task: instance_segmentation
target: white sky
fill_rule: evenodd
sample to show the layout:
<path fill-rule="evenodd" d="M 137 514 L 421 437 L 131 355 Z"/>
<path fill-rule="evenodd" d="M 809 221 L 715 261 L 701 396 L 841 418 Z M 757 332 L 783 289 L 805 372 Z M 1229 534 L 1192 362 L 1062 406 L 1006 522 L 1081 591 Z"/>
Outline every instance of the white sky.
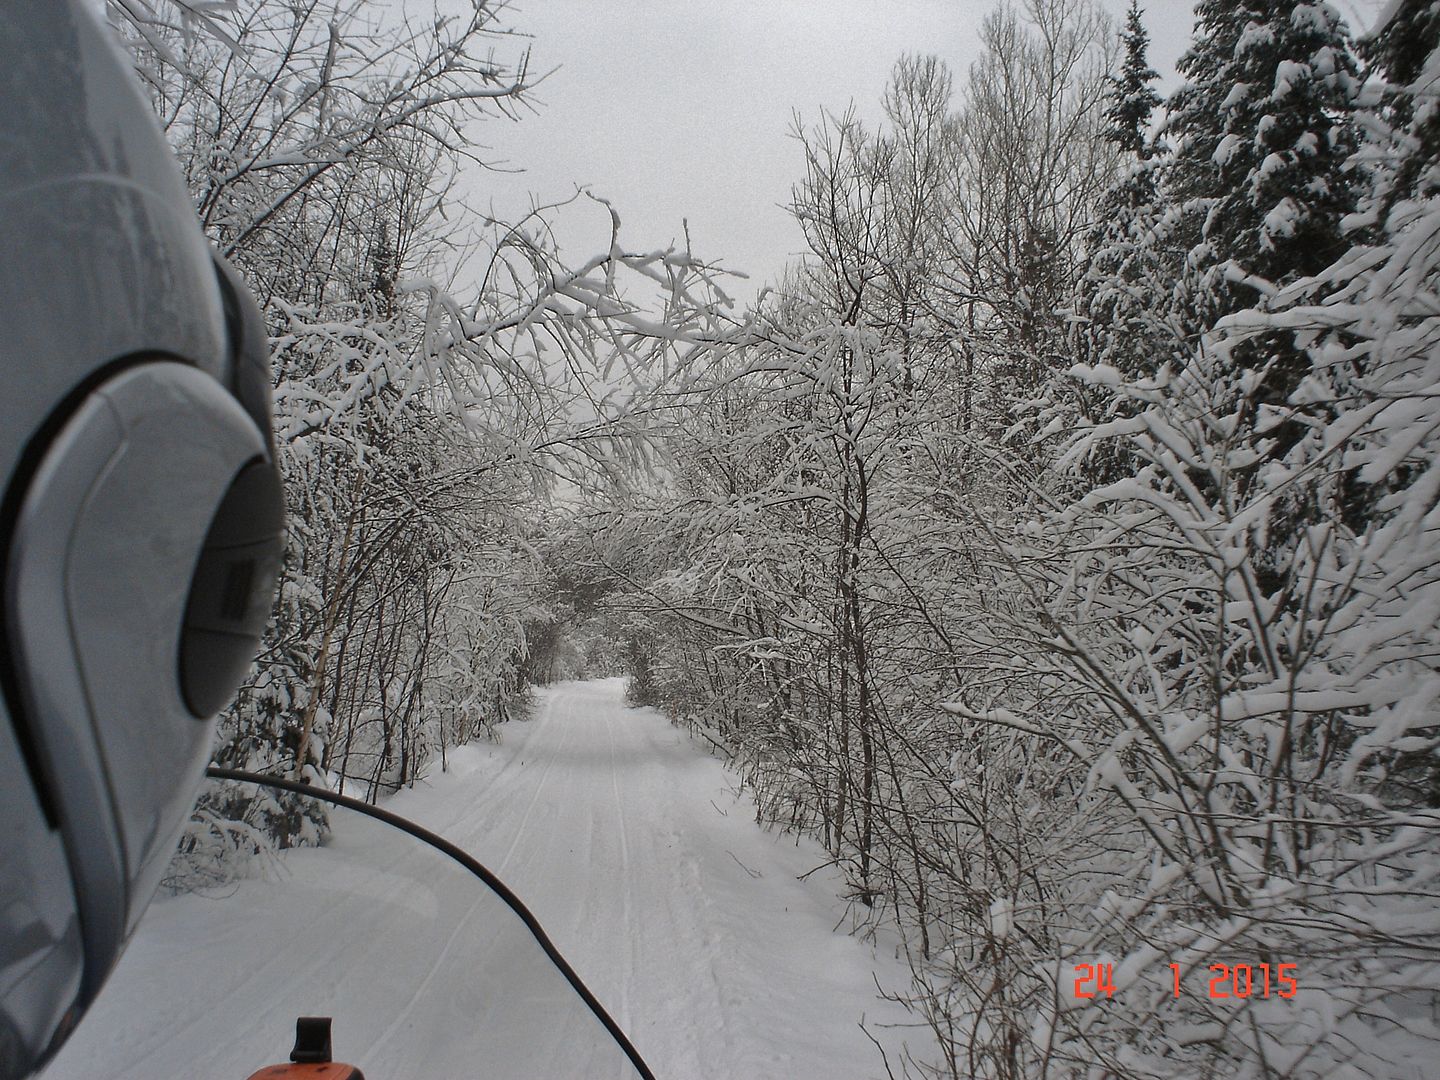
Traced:
<path fill-rule="evenodd" d="M 510 221 L 524 214 L 533 197 L 546 201 L 566 197 L 579 184 L 610 200 L 622 217 L 622 239 L 629 250 L 654 249 L 680 239 L 687 218 L 695 253 L 751 275 L 749 287 L 736 287 L 742 299 L 773 278 L 802 246 L 799 230 L 781 207 L 801 172 L 802 154 L 789 134 L 795 109 L 811 124 L 823 108 L 841 112 L 852 100 L 863 116 L 878 118 L 880 98 L 895 60 L 905 52 L 935 53 L 951 66 L 958 88 L 978 52 L 977 29 L 995 0 L 512 0 L 506 21 L 533 38 L 533 69 L 553 72 L 533 94 L 541 109 L 516 124 L 489 122 L 477 130 L 492 157 L 524 170 L 518 174 L 476 172 L 462 186 L 470 205 Z M 1151 36 L 1151 61 L 1167 89 L 1175 83 L 1174 64 L 1189 42 L 1191 0 L 1147 0 L 1144 19 Z M 608 217 L 592 204 L 568 211 L 559 234 L 571 263 L 608 246 Z M 1101 0 L 1119 21 L 1129 0 Z M 1367 11 L 1375 0 L 1355 0 Z"/>

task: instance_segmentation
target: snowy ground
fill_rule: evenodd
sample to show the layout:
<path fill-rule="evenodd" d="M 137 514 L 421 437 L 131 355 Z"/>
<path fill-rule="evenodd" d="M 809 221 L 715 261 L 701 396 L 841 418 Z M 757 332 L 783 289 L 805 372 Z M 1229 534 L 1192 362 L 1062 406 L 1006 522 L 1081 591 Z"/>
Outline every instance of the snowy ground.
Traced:
<path fill-rule="evenodd" d="M 838 879 L 828 870 L 797 880 L 825 860 L 819 846 L 763 833 L 729 773 L 656 712 L 624 707 L 621 680 L 557 686 L 542 692 L 534 721 L 505 727 L 502 745 L 469 746 L 452 755 L 449 770 L 386 805 L 457 842 L 501 875 L 533 909 L 556 943 L 623 1026 L 661 1080 L 860 1078 L 885 1075 L 878 1053 L 858 1025 L 862 1017 L 897 1061 L 906 1015 L 876 996 L 875 985 L 904 990 L 909 976 L 903 963 L 831 928 L 843 919 Z M 508 912 L 466 876 L 416 842 L 367 820 L 346 815 L 329 847 L 293 853 L 268 881 L 246 882 L 224 899 L 188 897 L 156 902 L 96 1007 L 44 1078 L 237 1078 L 287 1056 L 296 1014 L 334 1014 L 336 1057 L 362 1066 L 370 1080 L 409 1077 L 623 1077 L 625 1064 Z"/>

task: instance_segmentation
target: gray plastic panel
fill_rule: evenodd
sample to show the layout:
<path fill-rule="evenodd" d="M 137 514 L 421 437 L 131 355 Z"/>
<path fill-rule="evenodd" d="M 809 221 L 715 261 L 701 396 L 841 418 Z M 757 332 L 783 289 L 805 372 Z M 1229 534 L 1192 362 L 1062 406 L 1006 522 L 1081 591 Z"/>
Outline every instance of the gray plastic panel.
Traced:
<path fill-rule="evenodd" d="M 209 251 L 175 161 L 134 78 L 132 65 L 82 2 L 0 3 L 0 220 L 0 369 L 6 381 L 0 397 L 0 478 L 8 477 L 26 441 L 65 396 L 102 366 L 138 353 L 166 353 L 198 365 L 224 381 L 229 357 L 220 295 Z"/>
<path fill-rule="evenodd" d="M 96 727 L 120 821 L 132 891 L 131 922 L 149 898 L 169 858 L 178 828 L 188 816 L 210 748 L 210 724 L 196 722 L 180 695 L 178 649 L 192 575 L 216 509 L 240 469 L 267 451 L 259 429 L 229 392 L 200 372 L 175 364 L 156 364 L 127 371 L 102 390 L 122 420 L 126 442 L 90 495 L 70 541 L 66 588 L 75 644 L 91 697 Z"/>
<path fill-rule="evenodd" d="M 209 376 L 178 363 L 158 362 L 127 369 L 93 394 L 58 437 L 26 496 L 12 547 L 9 626 L 24 661 L 26 712 L 41 717 L 42 748 L 80 889 L 87 958 L 86 995 L 93 993 L 123 939 L 153 892 L 190 805 L 209 746 L 210 726 L 191 717 L 179 693 L 177 651 L 190 578 L 216 507 L 239 469 L 265 452 L 261 433 L 233 397 Z"/>
<path fill-rule="evenodd" d="M 23 1075 L 48 1046 L 79 989 L 81 946 L 76 908 L 60 835 L 48 827 L 22 763 L 5 710 L 0 702 L 0 821 L 6 824 L 0 831 L 0 986 L 0 1078 Z"/>
<path fill-rule="evenodd" d="M 74 417 L 32 482 L 41 496 L 27 501 L 17 522 L 5 592 L 5 626 L 22 703 L 49 786 L 59 806 L 78 890 L 90 899 L 81 914 L 87 955 L 115 957 L 122 942 L 125 886 L 120 847 L 86 693 L 75 658 L 63 586 L 69 532 L 93 482 L 122 443 L 123 433 L 118 417 L 104 399 L 91 399 Z M 88 996 L 99 987 L 93 983 L 85 988 Z"/>
<path fill-rule="evenodd" d="M 68 416 L 21 509 L 4 589 L 1 635 L 20 679 L 17 692 L 69 853 L 41 819 L 5 714 L 0 710 L 0 1030 L 0 1075 L 35 1049 L 61 1004 L 75 998 L 79 961 L 71 873 L 78 882 L 86 966 L 77 1006 L 93 997 L 164 862 L 168 816 L 182 815 L 192 790 L 177 776 L 159 807 L 135 808 L 167 770 L 193 768 L 205 752 L 207 725 L 188 719 L 176 724 L 169 697 L 137 707 L 147 663 L 166 647 L 126 639 L 147 633 L 168 599 L 129 601 L 91 632 L 70 618 L 93 619 L 96 597 L 72 597 L 67 579 L 77 557 L 89 563 L 74 589 L 93 594 L 101 577 L 112 598 L 119 583 L 148 584 L 132 564 L 152 557 L 156 575 L 174 576 L 183 602 L 188 565 L 158 567 L 184 547 L 182 532 L 198 517 L 197 548 L 213 505 L 190 513 L 168 504 L 173 499 L 207 499 L 207 484 L 180 481 L 156 503 L 130 505 L 126 544 L 95 541 L 125 515 L 123 491 L 95 480 L 150 468 L 134 441 L 151 438 L 169 406 L 200 409 L 193 422 L 158 440 L 176 460 L 175 470 L 219 468 L 219 491 L 258 443 L 214 384 L 143 409 L 96 397 L 75 408 L 74 393 L 112 365 L 158 354 L 183 359 L 225 383 L 233 379 L 220 288 L 184 182 L 126 56 L 101 22 L 93 0 L 0 1 L 0 278 L 0 483 L 10 483 L 17 464 L 46 424 Z M 113 677 L 117 651 L 140 659 L 115 692 L 98 679 Z M 179 742 L 163 748 L 150 724 L 169 725 Z M 173 662 L 156 686 L 176 683 Z M 179 617 L 167 638 L 173 656 Z"/>

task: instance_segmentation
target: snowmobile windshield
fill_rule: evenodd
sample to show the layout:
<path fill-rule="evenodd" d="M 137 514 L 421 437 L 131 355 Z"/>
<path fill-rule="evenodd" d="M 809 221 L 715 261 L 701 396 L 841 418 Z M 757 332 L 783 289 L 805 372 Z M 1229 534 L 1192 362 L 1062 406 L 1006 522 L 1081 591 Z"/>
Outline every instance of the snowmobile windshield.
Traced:
<path fill-rule="evenodd" d="M 384 822 L 300 795 L 277 800 L 272 790 L 229 781 L 233 820 L 215 824 L 215 850 L 246 848 L 241 800 L 269 808 L 285 807 L 301 831 L 328 820 L 324 842 L 275 855 L 252 843 L 248 877 L 208 882 L 204 857 L 181 867 L 193 892 L 158 896 L 85 1021 L 44 1074 L 44 1080 L 67 1078 L 247 1077 L 267 1065 L 287 1061 L 299 1016 L 332 1016 L 334 1059 L 357 1066 L 369 1080 L 434 1077 L 500 1080 L 541 1077 L 634 1079 L 642 1074 L 549 957 L 523 920 L 471 871 L 437 849 Z M 547 926 L 559 944 L 590 932 L 585 926 Z M 605 972 L 583 972 L 584 978 L 605 998 Z M 544 922 L 545 897 L 525 898 Z M 606 1002 L 624 1024 L 624 1002 Z"/>

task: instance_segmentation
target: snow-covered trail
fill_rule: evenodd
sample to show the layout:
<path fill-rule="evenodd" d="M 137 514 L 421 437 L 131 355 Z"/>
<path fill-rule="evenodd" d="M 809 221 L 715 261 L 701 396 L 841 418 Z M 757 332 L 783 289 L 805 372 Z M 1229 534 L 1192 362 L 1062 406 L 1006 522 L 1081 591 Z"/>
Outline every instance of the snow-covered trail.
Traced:
<path fill-rule="evenodd" d="M 895 1056 L 906 1014 L 876 996 L 875 983 L 900 991 L 909 982 L 905 964 L 833 929 L 842 916 L 837 877 L 827 870 L 799 879 L 826 859 L 818 845 L 760 831 L 748 796 L 735 794 L 733 777 L 656 712 L 624 707 L 621 680 L 562 684 L 542 691 L 533 721 L 506 725 L 502 744 L 466 747 L 452 754 L 449 771 L 394 797 L 386 806 L 446 836 L 495 870 L 531 907 L 559 947 L 621 1024 L 659 1077 L 686 1080 L 883 1077 L 879 1054 L 859 1026 L 861 1016 Z M 436 864 L 416 842 L 346 818 L 327 849 L 291 853 L 279 881 L 245 883 L 224 902 L 188 897 L 157 902 L 95 1010 L 44 1078 L 236 1076 L 285 1057 L 294 1014 L 334 1012 L 337 1056 L 363 1066 L 368 1078 L 626 1075 L 600 1032 L 509 915 L 468 880 Z"/>

